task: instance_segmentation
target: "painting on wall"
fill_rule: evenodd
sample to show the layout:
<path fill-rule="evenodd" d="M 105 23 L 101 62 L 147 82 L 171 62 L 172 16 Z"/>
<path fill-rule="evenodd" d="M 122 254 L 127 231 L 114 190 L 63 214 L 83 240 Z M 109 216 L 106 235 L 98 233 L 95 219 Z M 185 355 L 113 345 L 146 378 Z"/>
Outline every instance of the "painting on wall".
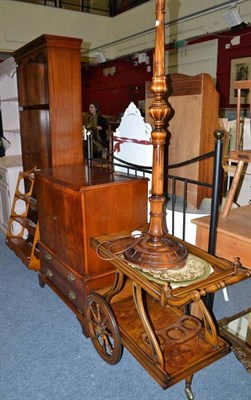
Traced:
<path fill-rule="evenodd" d="M 245 58 L 231 59 L 230 86 L 229 105 L 236 104 L 237 104 L 237 89 L 234 88 L 234 82 L 237 81 L 247 80 L 251 80 L 251 57 L 243 57 Z M 250 90 L 248 89 L 242 89 L 241 92 L 241 104 L 250 104 Z"/>

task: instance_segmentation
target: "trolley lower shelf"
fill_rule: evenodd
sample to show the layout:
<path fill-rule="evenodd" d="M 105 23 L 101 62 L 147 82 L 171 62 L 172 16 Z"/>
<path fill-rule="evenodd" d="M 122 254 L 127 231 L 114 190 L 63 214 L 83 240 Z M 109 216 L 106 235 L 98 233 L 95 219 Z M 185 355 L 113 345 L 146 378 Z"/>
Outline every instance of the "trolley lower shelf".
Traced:
<path fill-rule="evenodd" d="M 230 352 L 227 342 L 219 338 L 217 346 L 210 345 L 205 338 L 204 330 L 200 321 L 192 317 L 186 315 L 177 308 L 167 306 L 166 308 L 161 307 L 160 303 L 146 295 L 144 301 L 148 316 L 154 329 L 156 337 L 163 355 L 163 368 L 152 353 L 150 344 L 143 324 L 139 316 L 132 295 L 127 298 L 120 301 L 119 293 L 111 304 L 111 308 L 117 322 L 123 345 L 131 352 L 137 360 L 150 374 L 160 385 L 163 390 L 184 379 L 205 366 L 217 360 Z M 126 286 L 130 286 L 131 282 Z"/>

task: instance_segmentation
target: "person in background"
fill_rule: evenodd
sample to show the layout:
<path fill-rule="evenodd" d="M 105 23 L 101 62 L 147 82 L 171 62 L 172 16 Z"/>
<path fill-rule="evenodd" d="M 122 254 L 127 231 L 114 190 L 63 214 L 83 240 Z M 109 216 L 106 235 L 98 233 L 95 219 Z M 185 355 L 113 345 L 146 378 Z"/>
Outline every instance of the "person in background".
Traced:
<path fill-rule="evenodd" d="M 107 146 L 107 134 L 106 130 L 108 129 L 108 123 L 105 117 L 100 113 L 98 103 L 94 102 L 89 104 L 89 121 L 88 128 L 86 129 L 90 129 L 93 135 L 93 139 L 100 143 L 105 149 Z M 99 156 L 103 153 L 98 149 L 97 148 L 94 152 L 94 156 Z"/>

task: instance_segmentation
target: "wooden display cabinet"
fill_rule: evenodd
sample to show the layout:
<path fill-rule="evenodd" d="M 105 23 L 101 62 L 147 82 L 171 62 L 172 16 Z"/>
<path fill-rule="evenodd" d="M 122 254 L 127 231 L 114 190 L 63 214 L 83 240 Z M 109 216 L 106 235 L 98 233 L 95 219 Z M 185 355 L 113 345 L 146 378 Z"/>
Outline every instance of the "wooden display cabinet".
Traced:
<path fill-rule="evenodd" d="M 85 298 L 90 289 L 97 289 L 106 287 L 112 283 L 114 278 L 114 268 L 109 261 L 101 260 L 90 246 L 89 242 L 92 235 L 107 234 L 125 229 L 134 230 L 147 221 L 147 179 L 143 178 L 139 179 L 113 174 L 100 168 L 90 168 L 86 165 L 81 165 L 56 167 L 52 169 L 36 172 L 36 189 L 38 209 L 38 216 L 40 227 L 40 241 L 39 245 L 41 265 L 40 282 L 42 287 L 46 282 L 75 313 L 81 322 L 85 333 L 85 327 L 84 308 Z"/>
<path fill-rule="evenodd" d="M 82 128 L 81 95 L 81 61 L 80 57 L 81 39 L 44 34 L 17 50 L 13 53 L 17 66 L 17 74 L 19 109 L 23 168 L 26 174 L 37 169 L 46 169 L 54 166 L 69 165 L 83 165 Z M 28 267 L 32 266 L 30 254 L 23 245 L 27 241 L 22 233 L 14 238 L 9 228 L 7 234 L 7 243 Z M 30 207 L 26 216 L 27 221 L 22 217 L 20 221 L 29 227 L 28 240 L 32 242 L 32 248 L 36 247 L 36 239 L 39 235 L 38 231 L 36 207 Z M 30 191 L 29 184 L 31 180 L 24 178 L 25 193 Z M 36 182 L 32 194 L 32 199 L 36 202 Z M 40 266 L 36 261 L 34 269 L 39 270 Z M 36 235 L 30 232 L 31 226 Z M 17 218 L 14 212 L 15 223 Z"/>
<path fill-rule="evenodd" d="M 34 168 L 49 168 L 53 166 L 72 164 L 79 164 L 83 163 L 82 128 L 81 92 L 81 61 L 80 57 L 81 39 L 45 34 L 30 42 L 13 53 L 17 66 L 18 93 L 20 109 L 20 122 L 23 164 L 25 172 Z"/>

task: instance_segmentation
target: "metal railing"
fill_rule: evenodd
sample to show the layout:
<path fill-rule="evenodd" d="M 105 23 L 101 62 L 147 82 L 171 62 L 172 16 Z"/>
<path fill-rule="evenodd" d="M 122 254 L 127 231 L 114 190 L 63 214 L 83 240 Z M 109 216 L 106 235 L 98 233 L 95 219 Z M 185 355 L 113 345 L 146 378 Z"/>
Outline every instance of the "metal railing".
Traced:
<path fill-rule="evenodd" d="M 218 212 L 222 194 L 222 186 L 223 172 L 222 165 L 223 143 L 223 131 L 219 130 L 214 132 L 215 138 L 215 146 L 214 151 L 209 152 L 199 156 L 174 165 L 169 165 L 164 168 L 165 181 L 171 181 L 171 192 L 166 192 L 164 196 L 171 201 L 172 225 L 172 229 L 171 234 L 174 235 L 175 227 L 175 203 L 177 198 L 176 195 L 176 182 L 183 182 L 183 195 L 181 200 L 182 204 L 182 218 L 183 222 L 182 231 L 182 239 L 186 241 L 185 234 L 186 222 L 188 185 L 196 185 L 212 189 L 212 196 L 210 214 L 210 222 L 209 233 L 208 252 L 215 255 L 216 234 L 218 219 Z M 117 157 L 111 152 L 101 146 L 101 144 L 92 139 L 91 134 L 87 136 L 87 163 L 91 166 L 93 162 L 103 168 L 108 168 L 113 171 L 116 169 L 115 167 L 123 168 L 123 173 L 131 176 L 132 175 L 136 177 L 140 176 L 144 177 L 152 173 L 152 167 L 135 164 L 125 161 Z M 210 158 L 214 158 L 214 163 L 212 181 L 211 183 L 204 182 L 184 177 L 176 176 L 169 173 L 170 170 L 197 163 Z M 92 147 L 95 146 L 104 153 L 105 153 L 107 158 L 92 158 Z"/>
<path fill-rule="evenodd" d="M 88 13 L 103 15 L 113 17 L 128 10 L 146 2 L 150 0 L 132 0 L 122 1 L 118 4 L 117 0 L 108 0 L 100 1 L 98 6 L 93 6 L 93 2 L 89 0 L 16 0 L 19 1 L 34 4 L 60 8 L 68 10 L 77 11 Z"/>

